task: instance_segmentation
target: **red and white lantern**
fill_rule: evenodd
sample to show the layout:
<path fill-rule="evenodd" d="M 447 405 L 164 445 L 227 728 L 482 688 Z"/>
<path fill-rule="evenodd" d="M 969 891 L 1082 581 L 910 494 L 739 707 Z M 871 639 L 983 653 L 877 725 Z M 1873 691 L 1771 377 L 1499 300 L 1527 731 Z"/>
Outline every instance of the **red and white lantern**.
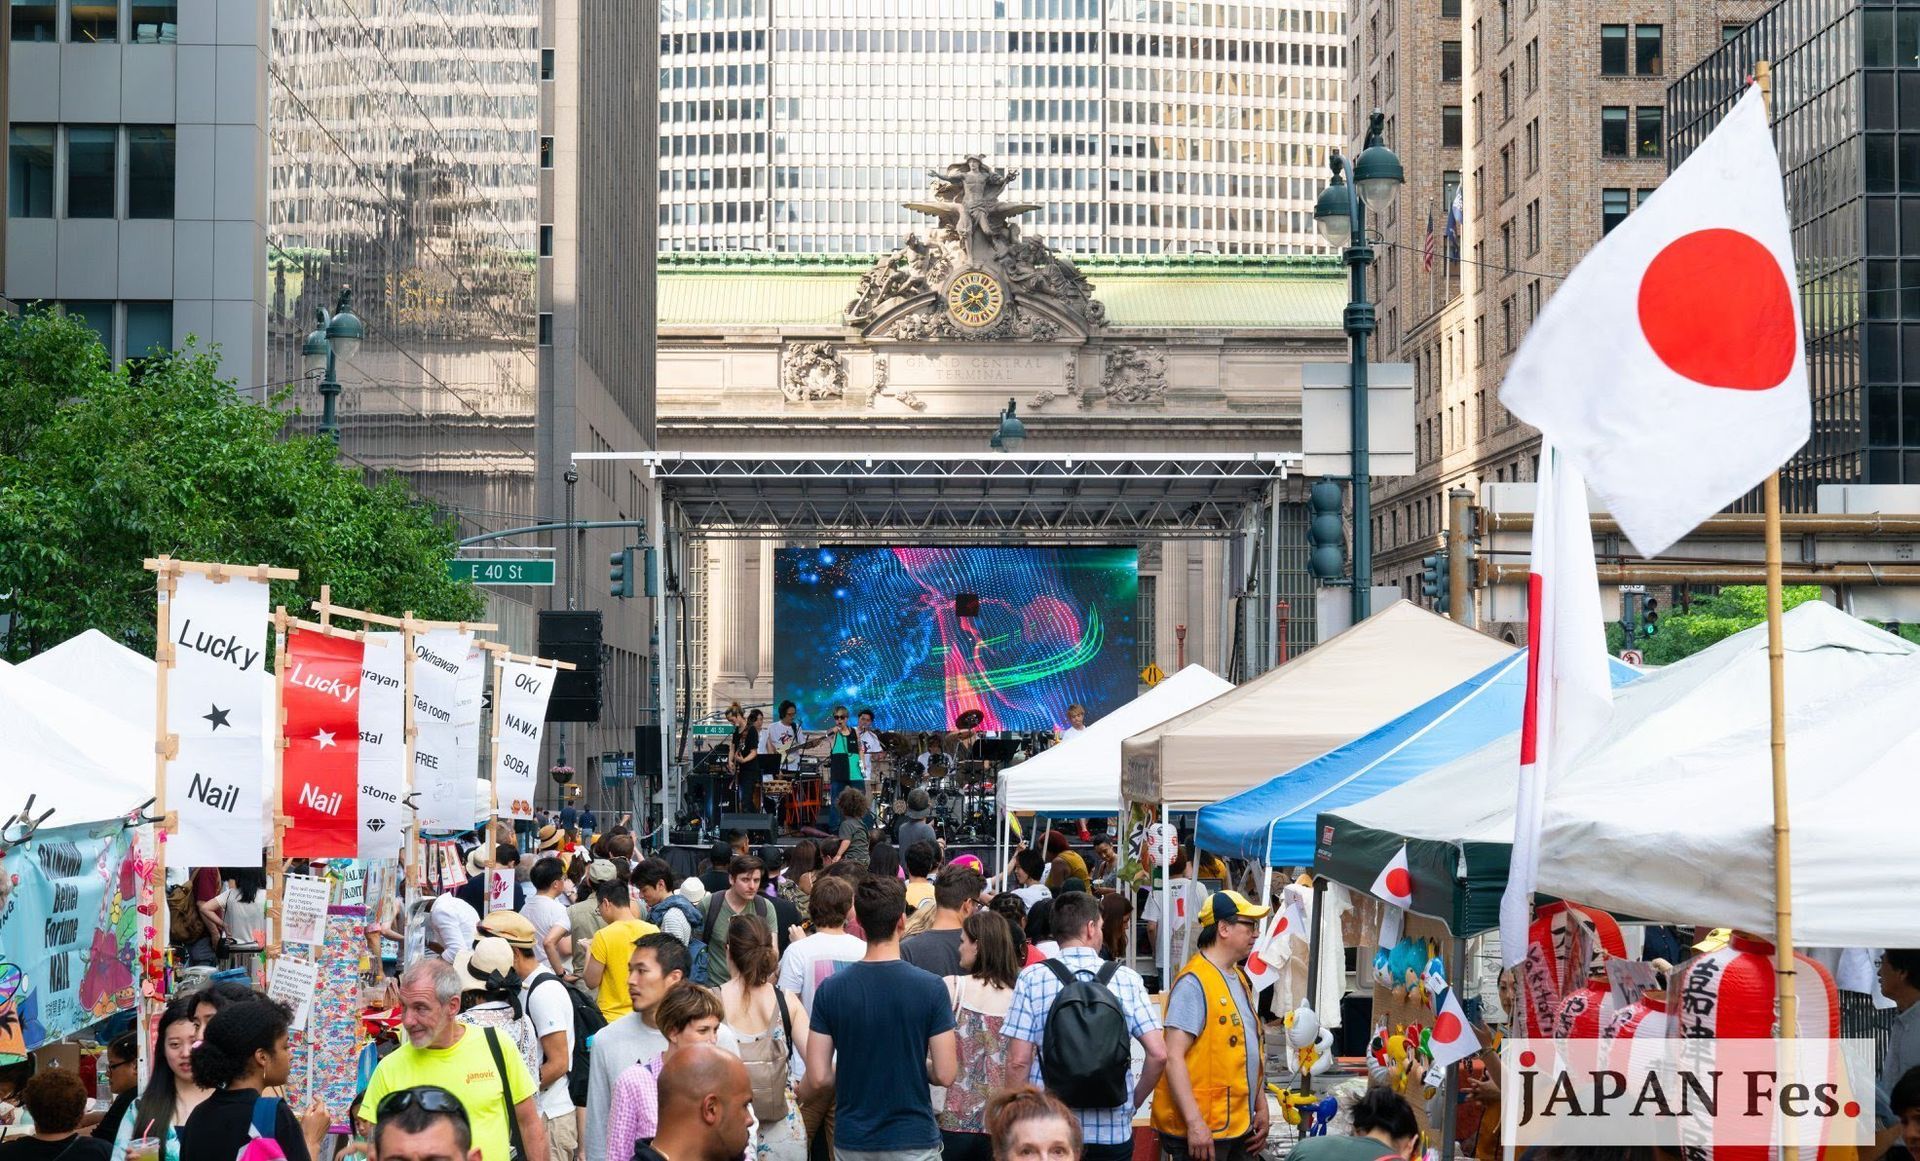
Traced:
<path fill-rule="evenodd" d="M 1606 955 L 1625 957 L 1625 944 L 1616 920 L 1608 913 L 1563 902 L 1553 902 L 1539 906 L 1529 930 L 1529 945 L 1525 962 L 1521 965 L 1519 984 L 1528 1037 L 1553 1036 L 1563 998 L 1585 985 L 1589 974 L 1597 968 Z"/>
<path fill-rule="evenodd" d="M 1590 975 L 1581 985 L 1563 996 L 1555 1013 L 1553 1033 L 1556 1037 L 1574 1039 L 1600 1039 L 1607 1018 L 1613 1014 L 1612 992 L 1606 977 Z"/>

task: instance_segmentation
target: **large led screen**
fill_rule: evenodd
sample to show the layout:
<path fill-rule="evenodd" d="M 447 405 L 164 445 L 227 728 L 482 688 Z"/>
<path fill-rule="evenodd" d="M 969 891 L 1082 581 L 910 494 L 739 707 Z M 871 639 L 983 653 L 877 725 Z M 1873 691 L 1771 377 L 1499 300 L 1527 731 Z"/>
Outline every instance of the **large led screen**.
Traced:
<path fill-rule="evenodd" d="M 1136 548 L 823 547 L 779 550 L 775 568 L 775 702 L 791 699 L 799 706 L 801 724 L 813 730 L 829 727 L 831 706 L 872 707 L 880 730 L 949 730 L 966 710 L 982 711 L 984 729 L 1034 731 L 1063 727 L 1067 705 L 1080 702 L 1094 720 L 1134 697 L 1138 552 Z M 978 614 L 962 616 L 961 597 L 978 597 Z"/>

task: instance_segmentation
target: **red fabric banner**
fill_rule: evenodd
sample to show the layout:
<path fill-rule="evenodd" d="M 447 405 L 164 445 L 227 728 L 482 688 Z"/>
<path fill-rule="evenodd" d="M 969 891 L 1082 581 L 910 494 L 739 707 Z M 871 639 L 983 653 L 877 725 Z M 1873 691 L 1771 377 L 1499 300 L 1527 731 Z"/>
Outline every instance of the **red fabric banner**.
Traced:
<path fill-rule="evenodd" d="M 335 637 L 296 628 L 289 632 L 284 686 L 285 748 L 282 787 L 282 812 L 290 818 L 283 843 L 285 856 L 311 858 L 355 858 L 358 850 L 358 757 L 360 694 L 365 644 L 352 638 Z"/>

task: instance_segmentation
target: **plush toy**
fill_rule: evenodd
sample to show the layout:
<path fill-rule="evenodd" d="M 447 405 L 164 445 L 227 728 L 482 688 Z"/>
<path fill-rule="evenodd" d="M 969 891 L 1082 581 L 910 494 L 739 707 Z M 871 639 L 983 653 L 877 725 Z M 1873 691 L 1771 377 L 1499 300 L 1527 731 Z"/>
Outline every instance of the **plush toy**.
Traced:
<path fill-rule="evenodd" d="M 1283 1018 L 1288 1046 L 1296 1050 L 1304 1049 L 1314 1044 L 1322 1029 L 1317 1015 L 1306 1002 L 1302 1001 L 1299 1006 Z"/>
<path fill-rule="evenodd" d="M 1322 1028 L 1313 1047 L 1300 1051 L 1300 1065 L 1303 1070 L 1316 1077 L 1330 1072 L 1335 1062 L 1333 1030 Z"/>

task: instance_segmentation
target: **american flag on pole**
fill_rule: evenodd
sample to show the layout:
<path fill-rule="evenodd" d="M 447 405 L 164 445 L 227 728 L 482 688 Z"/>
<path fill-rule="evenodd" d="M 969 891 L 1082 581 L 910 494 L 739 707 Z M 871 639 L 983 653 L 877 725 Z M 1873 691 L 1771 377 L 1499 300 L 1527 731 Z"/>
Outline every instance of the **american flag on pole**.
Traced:
<path fill-rule="evenodd" d="M 1434 226 L 1433 206 L 1429 203 L 1426 219 L 1426 232 L 1423 247 L 1423 271 L 1430 271 L 1435 254 L 1436 244 L 1436 237 Z"/>

